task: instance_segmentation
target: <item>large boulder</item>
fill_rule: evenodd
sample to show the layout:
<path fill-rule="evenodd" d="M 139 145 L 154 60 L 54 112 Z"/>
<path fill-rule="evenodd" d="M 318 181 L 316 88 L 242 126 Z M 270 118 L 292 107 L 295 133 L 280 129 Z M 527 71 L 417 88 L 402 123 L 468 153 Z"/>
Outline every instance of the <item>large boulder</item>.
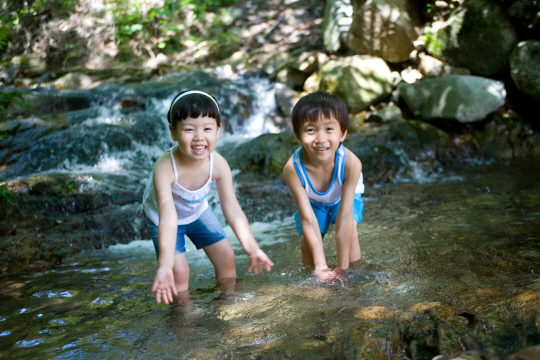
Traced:
<path fill-rule="evenodd" d="M 330 53 L 334 53 L 345 47 L 344 46 L 347 34 L 351 25 L 352 20 L 353 8 L 350 0 L 328 0 L 326 1 L 323 28 L 323 41 L 325 49 Z"/>
<path fill-rule="evenodd" d="M 341 98 L 347 106 L 350 112 L 356 113 L 366 109 L 370 105 L 390 95 L 392 88 L 392 79 L 391 72 L 388 66 L 382 59 L 370 56 L 350 56 L 329 61 L 317 72 L 307 79 L 303 89 L 309 92 L 317 91 L 317 90 L 330 92 Z"/>
<path fill-rule="evenodd" d="M 536 28 L 536 29 L 540 28 L 540 2 L 537 0 L 516 0 L 508 9 L 508 14 L 511 18 L 515 19 L 519 22 L 522 27 L 529 29 Z"/>
<path fill-rule="evenodd" d="M 414 48 L 413 42 L 417 39 L 420 21 L 417 15 L 419 11 L 413 6 L 416 2 L 409 0 L 364 0 L 355 2 L 353 21 L 347 37 L 347 47 L 359 54 L 367 54 L 380 57 L 389 62 L 396 63 L 407 61 Z"/>
<path fill-rule="evenodd" d="M 519 43 L 512 52 L 510 58 L 511 76 L 514 82 L 521 91 L 540 102 L 540 41 L 536 40 L 527 40 Z"/>
<path fill-rule="evenodd" d="M 411 84 L 403 82 L 398 85 L 398 91 L 415 117 L 425 120 L 440 119 L 454 119 L 464 123 L 482 121 L 486 116 L 500 108 L 504 104 L 506 92 L 503 82 L 481 77 L 466 75 L 449 75 L 442 77 L 426 80 Z"/>
<path fill-rule="evenodd" d="M 456 9 L 450 16 L 446 22 L 436 22 L 430 27 L 426 29 L 426 49 L 434 57 L 447 61 L 453 65 L 469 68 L 473 73 L 484 76 L 490 76 L 499 72 L 507 65 L 509 56 L 518 39 L 515 31 L 510 21 L 502 11 L 497 3 L 489 0 L 470 0 L 464 2 L 463 6 Z"/>

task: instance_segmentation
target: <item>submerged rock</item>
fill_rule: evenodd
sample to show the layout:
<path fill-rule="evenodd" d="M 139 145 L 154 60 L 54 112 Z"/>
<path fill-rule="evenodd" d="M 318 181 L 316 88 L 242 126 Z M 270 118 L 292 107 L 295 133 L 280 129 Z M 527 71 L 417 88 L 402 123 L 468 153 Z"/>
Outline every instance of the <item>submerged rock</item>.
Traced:
<path fill-rule="evenodd" d="M 457 75 L 450 75 L 426 80 L 411 84 L 403 82 L 398 85 L 398 91 L 415 117 L 425 120 L 440 119 L 454 119 L 463 123 L 474 122 L 484 120 L 487 116 L 503 106 L 506 95 L 506 91 L 503 82 L 477 76 Z"/>
<path fill-rule="evenodd" d="M 518 39 L 516 33 L 509 20 L 496 2 L 485 0 L 472 0 L 464 2 L 462 6 L 454 10 L 446 22 L 435 22 L 432 27 L 426 29 L 426 47 L 429 54 L 437 58 L 447 61 L 452 64 L 470 69 L 474 73 L 484 76 L 488 76 L 498 73 L 508 64 L 508 58 Z"/>

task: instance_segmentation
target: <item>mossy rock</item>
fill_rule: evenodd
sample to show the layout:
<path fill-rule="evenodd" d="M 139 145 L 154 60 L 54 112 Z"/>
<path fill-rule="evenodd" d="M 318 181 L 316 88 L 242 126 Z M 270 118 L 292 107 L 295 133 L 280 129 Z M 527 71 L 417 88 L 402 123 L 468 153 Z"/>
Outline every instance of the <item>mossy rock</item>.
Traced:
<path fill-rule="evenodd" d="M 510 53 L 518 40 L 517 35 L 510 21 L 496 2 L 487 0 L 470 0 L 464 2 L 463 6 L 455 9 L 441 29 L 426 28 L 426 47 L 429 54 L 437 58 L 447 61 L 453 65 L 468 68 L 474 73 L 485 76 L 491 76 L 504 69 L 507 64 Z"/>

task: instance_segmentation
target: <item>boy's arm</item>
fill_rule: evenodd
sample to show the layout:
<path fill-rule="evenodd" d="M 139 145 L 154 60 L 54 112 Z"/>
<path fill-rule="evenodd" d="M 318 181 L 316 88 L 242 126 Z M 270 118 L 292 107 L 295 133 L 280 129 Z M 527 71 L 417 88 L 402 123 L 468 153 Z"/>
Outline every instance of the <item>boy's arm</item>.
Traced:
<path fill-rule="evenodd" d="M 159 304 L 162 298 L 166 304 L 173 301 L 172 293 L 177 294 L 173 272 L 176 238 L 178 223 L 177 215 L 172 196 L 171 185 L 175 181 L 173 169 L 170 163 L 171 159 L 167 152 L 159 160 L 156 164 L 154 169 L 153 176 L 154 189 L 156 196 L 158 206 L 159 218 L 158 232 L 159 246 L 158 268 L 152 288 L 152 291 L 156 293 L 156 300 Z"/>
<path fill-rule="evenodd" d="M 319 225 L 312 208 L 309 199 L 303 186 L 295 170 L 292 158 L 286 164 L 283 172 L 285 181 L 289 188 L 292 194 L 300 215 L 300 221 L 303 235 L 310 247 L 314 265 L 316 270 L 323 270 L 328 268 L 325 257 L 323 246 L 322 237 L 319 230 Z"/>
<path fill-rule="evenodd" d="M 223 213 L 228 224 L 229 224 L 239 240 L 245 252 L 248 254 L 250 261 L 247 272 L 253 271 L 256 274 L 263 272 L 262 265 L 269 272 L 274 264 L 268 257 L 259 247 L 249 228 L 249 223 L 239 204 L 234 191 L 231 170 L 226 160 L 216 152 L 214 152 L 214 162 L 213 177 L 216 181 L 216 185 Z"/>
<path fill-rule="evenodd" d="M 349 253 L 351 245 L 351 238 L 352 238 L 354 222 L 352 214 L 356 186 L 361 174 L 362 166 L 360 160 L 350 151 L 346 148 L 346 160 L 344 172 L 344 181 L 342 189 L 341 201 L 336 219 L 336 238 L 337 260 L 337 269 L 347 269 L 349 266 Z"/>

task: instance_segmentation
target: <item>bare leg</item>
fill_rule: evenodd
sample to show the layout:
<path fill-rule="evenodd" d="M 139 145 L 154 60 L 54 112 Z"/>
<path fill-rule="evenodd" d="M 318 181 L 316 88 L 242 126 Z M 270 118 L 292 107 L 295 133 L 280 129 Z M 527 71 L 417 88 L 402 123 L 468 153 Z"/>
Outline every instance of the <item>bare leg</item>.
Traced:
<path fill-rule="evenodd" d="M 357 261 L 361 258 L 361 253 L 358 236 L 357 226 L 357 222 L 355 220 L 354 222 L 353 231 L 349 256 L 349 262 L 351 263 Z"/>
<path fill-rule="evenodd" d="M 173 269 L 174 276 L 176 288 L 179 293 L 185 291 L 187 291 L 189 287 L 188 282 L 189 284 L 189 268 L 186 257 L 186 253 L 183 253 L 175 255 L 175 259 Z"/>
<path fill-rule="evenodd" d="M 215 271 L 216 281 L 224 278 L 236 278 L 235 259 L 234 252 L 227 238 L 218 242 L 203 248 L 203 249 L 214 266 Z"/>

